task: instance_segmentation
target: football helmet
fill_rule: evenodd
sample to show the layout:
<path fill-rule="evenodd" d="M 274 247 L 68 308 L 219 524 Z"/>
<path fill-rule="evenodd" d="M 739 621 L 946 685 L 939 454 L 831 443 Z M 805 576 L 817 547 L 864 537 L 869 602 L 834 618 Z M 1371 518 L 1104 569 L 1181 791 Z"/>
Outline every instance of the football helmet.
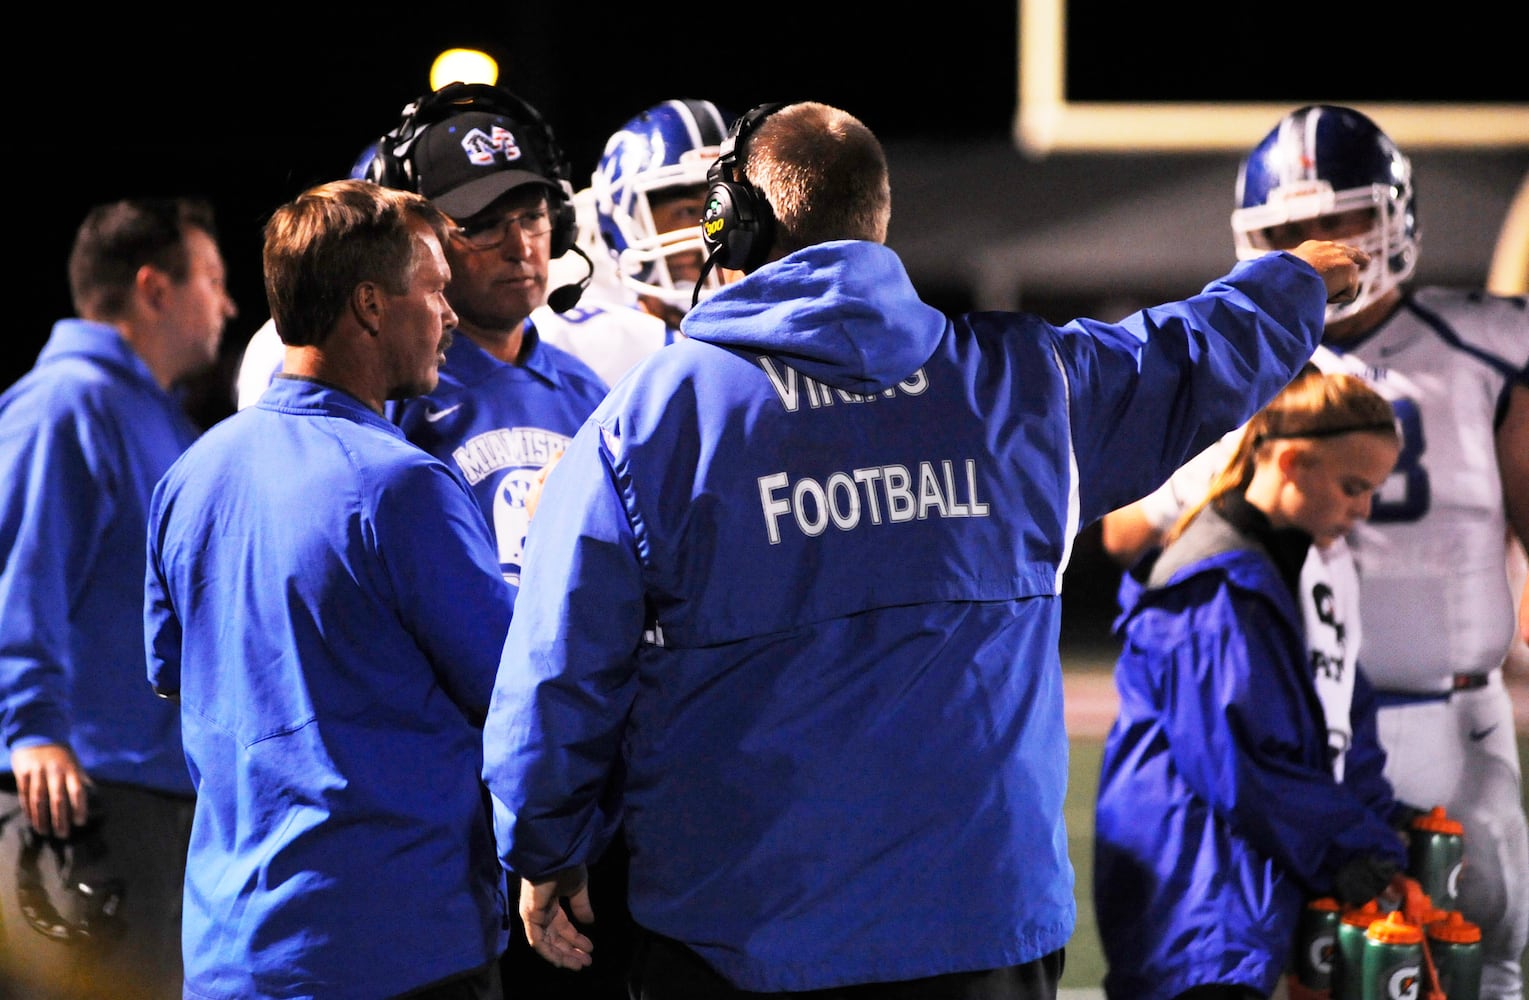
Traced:
<path fill-rule="evenodd" d="M 62 838 L 38 834 L 28 825 L 21 825 L 16 860 L 15 885 L 17 905 L 27 926 L 51 940 L 76 943 L 89 942 L 107 950 L 123 937 L 126 927 L 120 909 L 128 888 L 123 873 L 113 861 L 103 833 L 106 811 L 96 794 L 91 793 L 89 809 L 90 822 Z"/>
<path fill-rule="evenodd" d="M 1274 249 L 1267 232 L 1271 227 L 1364 208 L 1373 208 L 1373 223 L 1365 234 L 1343 240 L 1370 253 L 1371 261 L 1361 276 L 1359 295 L 1351 302 L 1328 305 L 1325 317 L 1329 323 L 1358 312 L 1414 273 L 1418 251 L 1418 230 L 1410 162 L 1372 120 L 1354 109 L 1330 105 L 1307 105 L 1287 114 L 1244 159 L 1237 175 L 1236 206 L 1230 218 L 1238 259 L 1249 259 Z"/>
<path fill-rule="evenodd" d="M 616 260 L 621 282 L 637 294 L 655 297 L 683 312 L 691 308 L 693 288 L 676 289 L 669 265 L 679 254 L 705 255 L 698 224 L 665 233 L 656 232 L 650 199 L 654 193 L 677 187 L 698 187 L 704 192 L 709 167 L 716 159 L 729 123 L 721 110 L 708 100 L 674 99 L 654 105 L 628 121 L 609 138 L 591 181 L 601 235 Z M 715 270 L 709 272 L 701 298 L 720 285 Z"/>
<path fill-rule="evenodd" d="M 372 170 L 372 164 L 378 152 L 378 142 L 374 140 L 361 149 L 351 167 L 348 177 L 355 180 L 366 180 L 371 178 Z"/>

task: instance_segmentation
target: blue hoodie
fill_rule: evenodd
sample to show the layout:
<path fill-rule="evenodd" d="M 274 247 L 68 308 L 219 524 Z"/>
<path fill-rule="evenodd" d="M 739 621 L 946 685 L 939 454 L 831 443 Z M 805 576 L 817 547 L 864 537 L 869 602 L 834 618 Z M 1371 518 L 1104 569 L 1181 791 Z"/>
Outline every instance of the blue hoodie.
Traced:
<path fill-rule="evenodd" d="M 1315 688 L 1301 608 L 1274 555 L 1277 534 L 1264 519 L 1239 524 L 1208 507 L 1156 563 L 1138 567 L 1152 574 L 1147 584 L 1128 573 L 1121 579 L 1119 632 L 1124 648 L 1114 672 L 1121 708 L 1104 746 L 1095 823 L 1094 901 L 1109 970 L 1103 985 L 1111 1000 L 1166 1000 L 1198 985 L 1237 984 L 1268 996 L 1291 961 L 1298 920 L 1306 900 L 1335 894 L 1335 875 L 1344 862 L 1367 854 L 1405 867 L 1406 852 L 1390 825 L 1396 810 L 1376 729 L 1374 693 L 1362 671 L 1356 669 L 1343 779 L 1334 779 L 1323 707 Z M 1290 528 L 1283 533 L 1287 564 L 1300 567 L 1311 539 Z"/>
<path fill-rule="evenodd" d="M 968 314 L 953 321 L 919 300 L 896 254 L 877 243 L 831 242 L 796 252 L 723 289 L 687 314 L 684 339 L 643 361 L 602 403 L 551 475 L 528 542 L 523 583 L 485 726 L 485 778 L 493 794 L 501 857 L 513 872 L 533 879 L 596 858 L 623 817 L 630 854 L 630 909 L 637 923 L 689 946 L 735 985 L 753 991 L 804 990 L 998 967 L 1031 961 L 1064 946 L 1074 929 L 1073 881 L 1062 814 L 1068 760 L 1058 653 L 1059 583 L 1078 529 L 1159 484 L 1181 461 L 1248 417 L 1298 370 L 1320 337 L 1325 289 L 1311 267 L 1283 253 L 1245 264 L 1192 300 L 1139 313 L 1116 325 L 1081 320 L 1060 328 L 1023 313 Z"/>
<path fill-rule="evenodd" d="M 34 368 L 0 396 L 0 685 L 0 771 L 10 774 L 9 749 L 53 742 L 70 746 L 91 778 L 190 797 L 193 786 L 182 754 L 178 707 L 155 697 L 144 682 L 142 621 L 147 511 L 155 482 L 199 433 L 176 397 L 161 388 L 144 362 L 110 325 L 71 318 L 57 323 Z"/>

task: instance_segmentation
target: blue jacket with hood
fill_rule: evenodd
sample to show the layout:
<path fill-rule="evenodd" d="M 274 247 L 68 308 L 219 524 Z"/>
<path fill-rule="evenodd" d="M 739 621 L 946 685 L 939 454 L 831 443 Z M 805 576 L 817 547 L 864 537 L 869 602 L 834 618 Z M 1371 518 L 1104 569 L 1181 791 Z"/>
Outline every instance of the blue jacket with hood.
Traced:
<path fill-rule="evenodd" d="M 189 797 L 194 789 L 182 752 L 178 707 L 155 697 L 145 684 L 142 618 L 147 512 L 154 484 L 200 433 L 175 395 L 164 390 L 114 325 L 79 319 L 57 321 L 33 369 L 0 395 L 0 733 L 0 770 L 10 779 L 10 749 L 52 743 L 70 746 L 92 779 Z"/>
<path fill-rule="evenodd" d="M 1335 874 L 1346 861 L 1367 854 L 1405 867 L 1407 856 L 1391 824 L 1399 810 L 1383 772 L 1386 757 L 1377 740 L 1375 694 L 1361 670 L 1355 674 L 1343 780 L 1333 779 L 1323 708 L 1314 684 L 1301 608 L 1271 553 L 1276 535 L 1302 540 L 1287 562 L 1299 567 L 1310 538 L 1291 529 L 1233 527 L 1216 509 L 1207 508 L 1158 562 L 1137 567 L 1150 582 L 1125 574 L 1120 591 L 1123 651 L 1114 673 L 1121 706 L 1104 748 L 1095 825 L 1094 901 L 1109 970 L 1103 985 L 1111 1000 L 1167 1000 L 1195 986 L 1236 983 L 1268 996 L 1289 964 L 1300 914 L 1306 900 L 1335 894 Z"/>
<path fill-rule="evenodd" d="M 1325 288 L 1313 268 L 1285 253 L 1243 263 L 1193 299 L 1140 312 L 1117 324 L 1081 320 L 1059 327 L 1027 314 L 992 312 L 950 319 L 919 300 L 893 250 L 848 240 L 811 246 L 760 268 L 690 311 L 682 340 L 647 358 L 613 389 L 551 473 L 527 545 L 525 575 L 485 726 L 485 778 L 494 797 L 501 857 L 511 872 L 534 879 L 596 858 L 623 817 L 630 854 L 630 909 L 638 924 L 688 945 L 735 985 L 752 991 L 801 990 L 1023 964 L 1064 946 L 1076 912 L 1062 811 L 1068 755 L 1058 651 L 1060 579 L 1079 528 L 1157 486 L 1180 462 L 1247 418 L 1293 376 L 1320 338 Z"/>

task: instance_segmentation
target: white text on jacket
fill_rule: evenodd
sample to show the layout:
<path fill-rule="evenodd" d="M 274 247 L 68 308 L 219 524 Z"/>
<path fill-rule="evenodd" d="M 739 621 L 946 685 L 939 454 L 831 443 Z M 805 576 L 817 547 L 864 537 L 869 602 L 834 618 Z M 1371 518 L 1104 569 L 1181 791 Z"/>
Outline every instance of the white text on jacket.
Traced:
<path fill-rule="evenodd" d="M 834 388 L 802 375 L 794 369 L 779 363 L 768 357 L 760 356 L 758 361 L 787 412 L 797 412 L 804 399 L 811 410 L 834 405 L 836 401 L 847 403 L 873 402 L 881 397 L 894 398 L 899 390 L 910 396 L 920 395 L 928 389 L 927 377 L 923 369 L 919 369 L 893 387 L 879 393 L 863 394 Z"/>
<path fill-rule="evenodd" d="M 915 471 L 902 464 L 865 467 L 833 473 L 821 482 L 805 476 L 792 482 L 785 471 L 758 478 L 757 483 L 770 544 L 780 544 L 780 518 L 790 516 L 803 534 L 812 537 L 823 533 L 830 523 L 842 532 L 854 529 L 867 517 L 871 524 L 907 522 L 935 516 L 949 518 L 989 516 L 989 504 L 978 499 L 976 460 L 964 459 L 964 495 L 958 488 L 956 473 L 957 460 L 921 461 Z"/>

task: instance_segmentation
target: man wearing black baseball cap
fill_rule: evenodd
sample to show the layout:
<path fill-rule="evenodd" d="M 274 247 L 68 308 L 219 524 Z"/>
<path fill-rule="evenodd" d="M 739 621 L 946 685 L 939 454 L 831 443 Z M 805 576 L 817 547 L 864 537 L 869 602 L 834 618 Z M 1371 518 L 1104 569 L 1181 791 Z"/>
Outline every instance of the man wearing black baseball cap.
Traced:
<path fill-rule="evenodd" d="M 455 111 L 418 130 L 406 153 L 409 184 L 457 222 L 459 228 L 445 249 L 453 273 L 445 295 L 461 320 L 434 393 L 399 405 L 395 417 L 408 437 L 459 471 L 477 496 L 495 537 L 505 578 L 518 590 L 521 556 L 529 515 L 525 502 L 543 465 L 560 453 L 607 391 L 607 385 L 580 360 L 540 338 L 537 321 L 583 331 L 591 347 L 631 336 L 631 322 L 652 319 L 635 308 L 595 305 L 569 310 L 588 281 L 547 291 L 549 261 L 571 249 L 593 265 L 575 244 L 575 218 L 565 164 L 551 131 L 534 111 L 501 89 L 445 87 L 415 111 L 416 118 L 434 117 L 444 99 Z M 600 859 L 599 928 L 590 930 L 602 947 L 600 962 L 575 980 L 534 954 L 517 919 L 500 966 L 507 994 L 556 995 L 568 1000 L 623 1000 L 631 927 L 625 900 L 625 851 L 615 848 Z M 513 912 L 520 884 L 512 879 L 509 892 Z M 535 309 L 544 302 L 560 317 Z"/>
<path fill-rule="evenodd" d="M 544 158 L 554 154 L 544 143 L 528 136 L 529 128 L 504 113 L 464 112 L 422 132 L 410 157 L 417 189 L 450 216 L 459 220 L 474 217 L 492 205 L 499 197 L 519 187 L 536 184 L 549 189 L 548 198 L 565 198 L 558 167 Z"/>
<path fill-rule="evenodd" d="M 504 579 L 518 589 L 521 554 L 528 517 L 523 503 L 532 482 L 603 398 L 609 388 L 589 367 L 569 353 L 541 341 L 530 315 L 551 297 L 553 309 L 573 305 L 581 286 L 565 286 L 548 295 L 549 262 L 572 248 L 574 223 L 566 165 L 554 134 L 535 109 L 504 88 L 458 82 L 406 106 L 400 126 L 380 140 L 368 175 L 382 185 L 417 190 L 457 223 L 445 250 L 452 274 L 444 294 L 460 320 L 433 393 L 394 404 L 391 416 L 409 438 L 456 470 L 477 499 L 494 534 Z"/>
<path fill-rule="evenodd" d="M 457 226 L 444 248 L 452 275 L 443 294 L 460 318 L 433 393 L 395 403 L 390 414 L 410 440 L 447 463 L 471 490 L 490 526 L 504 579 L 518 592 L 521 556 L 530 515 L 525 503 L 534 482 L 603 398 L 609 387 L 581 360 L 540 338 L 532 314 L 545 304 L 561 314 L 575 304 L 583 285 L 567 285 L 548 292 L 549 261 L 574 248 L 574 214 L 567 168 L 554 135 L 537 111 L 503 88 L 478 84 L 452 84 L 406 107 L 399 129 L 380 140 L 368 176 L 382 184 L 418 191 L 453 219 Z M 626 939 L 611 936 L 624 929 L 624 901 L 619 893 L 601 919 L 611 961 L 575 984 L 532 952 L 517 921 L 511 928 L 511 946 L 500 961 L 507 993 L 555 987 L 571 1000 L 626 996 L 618 954 Z M 507 886 L 510 912 L 514 914 L 519 880 Z M 579 322 L 586 311 L 572 311 L 564 321 Z"/>

